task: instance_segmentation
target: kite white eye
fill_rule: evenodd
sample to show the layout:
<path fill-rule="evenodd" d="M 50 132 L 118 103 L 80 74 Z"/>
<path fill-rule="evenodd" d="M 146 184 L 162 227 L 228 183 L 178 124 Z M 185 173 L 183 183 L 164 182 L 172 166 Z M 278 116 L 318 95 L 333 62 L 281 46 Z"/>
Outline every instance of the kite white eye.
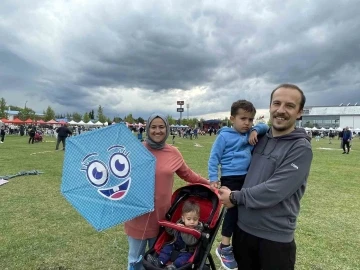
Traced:
<path fill-rule="evenodd" d="M 115 176 L 119 178 L 123 178 L 127 177 L 130 172 L 130 163 L 127 157 L 124 155 L 120 153 L 115 153 L 117 154 L 112 155 L 109 162 L 110 168 L 112 172 Z"/>
<path fill-rule="evenodd" d="M 108 172 L 106 167 L 105 164 L 100 161 L 96 160 L 90 163 L 87 168 L 87 176 L 90 182 L 97 187 L 105 185 L 108 180 Z"/>

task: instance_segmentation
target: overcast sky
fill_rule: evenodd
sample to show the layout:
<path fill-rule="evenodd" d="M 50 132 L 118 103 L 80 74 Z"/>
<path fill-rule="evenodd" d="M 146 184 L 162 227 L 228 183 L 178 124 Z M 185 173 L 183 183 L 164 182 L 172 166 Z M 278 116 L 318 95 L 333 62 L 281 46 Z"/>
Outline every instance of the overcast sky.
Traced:
<path fill-rule="evenodd" d="M 176 100 L 185 100 L 185 112 L 182 117 L 187 117 L 186 104 L 190 105 L 188 116 L 210 118 L 228 116 L 232 101 L 246 99 L 253 102 L 257 109 L 268 110 L 270 92 L 277 85 L 285 82 L 297 84 L 303 89 L 307 98 L 307 105 L 334 105 L 360 102 L 360 6 L 358 1 L 299 0 L 229 1 L 178 1 L 147 0 L 143 1 L 83 0 L 1 0 L 0 9 L 0 97 L 4 97 L 8 104 L 24 107 L 25 103 L 36 111 L 41 112 L 50 105 L 57 113 L 76 112 L 83 113 L 102 105 L 107 116 L 123 116 L 129 113 L 146 118 L 153 112 L 160 112 L 178 118 Z"/>

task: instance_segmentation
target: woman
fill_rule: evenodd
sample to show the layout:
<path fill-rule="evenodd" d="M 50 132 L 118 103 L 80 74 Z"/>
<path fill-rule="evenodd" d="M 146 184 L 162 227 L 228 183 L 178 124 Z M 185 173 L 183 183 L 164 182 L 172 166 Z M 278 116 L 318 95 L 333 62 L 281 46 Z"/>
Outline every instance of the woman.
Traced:
<path fill-rule="evenodd" d="M 170 207 L 174 178 L 174 173 L 187 182 L 209 184 L 209 181 L 192 171 L 186 164 L 180 152 L 173 146 L 166 144 L 166 139 L 168 138 L 170 129 L 167 121 L 165 117 L 159 114 L 154 114 L 149 117 L 146 130 L 147 138 L 143 145 L 155 156 L 156 160 L 155 191 L 155 204 L 154 211 L 148 214 L 143 215 L 125 223 L 125 232 L 128 237 L 129 250 L 128 257 L 128 269 L 133 269 L 138 270 L 143 269 L 141 262 L 138 262 L 140 255 L 144 255 L 146 247 L 151 247 L 154 243 L 159 230 L 158 221 L 165 218 L 166 213 Z"/>

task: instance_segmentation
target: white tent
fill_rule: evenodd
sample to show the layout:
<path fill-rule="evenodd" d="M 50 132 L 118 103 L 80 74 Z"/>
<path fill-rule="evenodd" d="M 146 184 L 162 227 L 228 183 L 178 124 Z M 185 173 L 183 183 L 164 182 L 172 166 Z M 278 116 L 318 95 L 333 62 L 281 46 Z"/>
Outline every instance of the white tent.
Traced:
<path fill-rule="evenodd" d="M 320 130 L 324 130 L 322 131 L 326 130 L 323 126 Z"/>
<path fill-rule="evenodd" d="M 307 131 L 311 130 L 311 128 L 307 127 L 303 128 Z"/>
<path fill-rule="evenodd" d="M 93 122 L 89 120 L 86 124 L 85 122 L 85 125 L 94 125 L 94 123 Z"/>
<path fill-rule="evenodd" d="M 105 124 L 103 125 L 108 126 L 108 122 L 107 121 L 103 123 Z"/>
<path fill-rule="evenodd" d="M 318 130 L 318 128 L 314 127 L 313 126 L 312 130 Z"/>
<path fill-rule="evenodd" d="M 340 131 L 344 130 L 340 127 L 339 127 L 335 130 Z"/>
<path fill-rule="evenodd" d="M 77 123 L 80 125 L 85 125 L 85 121 L 84 123 L 82 120 Z"/>
<path fill-rule="evenodd" d="M 98 121 L 93 125 L 100 126 L 104 126 L 102 125 L 104 124 L 99 121 Z"/>
<path fill-rule="evenodd" d="M 331 131 L 335 130 L 331 127 L 328 129 Z"/>
<path fill-rule="evenodd" d="M 76 121 L 72 120 L 69 122 L 68 123 L 68 124 L 73 125 L 77 125 L 78 123 Z"/>

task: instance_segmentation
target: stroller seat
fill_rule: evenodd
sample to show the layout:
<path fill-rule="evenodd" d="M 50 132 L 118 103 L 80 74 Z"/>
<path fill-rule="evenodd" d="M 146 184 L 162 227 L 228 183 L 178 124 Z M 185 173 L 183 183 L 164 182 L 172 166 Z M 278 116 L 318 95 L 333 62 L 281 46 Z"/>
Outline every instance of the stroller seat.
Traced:
<path fill-rule="evenodd" d="M 210 251 L 220 225 L 224 212 L 218 196 L 217 191 L 211 190 L 209 186 L 198 184 L 192 184 L 179 188 L 173 193 L 171 201 L 171 206 L 166 215 L 164 220 L 159 221 L 160 230 L 154 245 L 151 249 L 146 252 L 142 262 L 145 269 L 152 270 L 162 269 L 152 265 L 151 263 L 147 261 L 147 255 L 150 254 L 156 257 L 165 243 L 169 241 L 171 236 L 165 231 L 165 227 L 173 228 L 179 231 L 191 234 L 199 240 L 192 256 L 185 265 L 177 269 L 181 270 L 190 269 L 211 269 L 216 270 L 216 268 Z M 177 221 L 180 219 L 183 205 L 186 200 L 190 200 L 195 202 L 200 205 L 200 222 L 202 222 L 204 226 L 204 230 L 200 232 L 194 229 L 184 227 L 177 224 Z"/>

